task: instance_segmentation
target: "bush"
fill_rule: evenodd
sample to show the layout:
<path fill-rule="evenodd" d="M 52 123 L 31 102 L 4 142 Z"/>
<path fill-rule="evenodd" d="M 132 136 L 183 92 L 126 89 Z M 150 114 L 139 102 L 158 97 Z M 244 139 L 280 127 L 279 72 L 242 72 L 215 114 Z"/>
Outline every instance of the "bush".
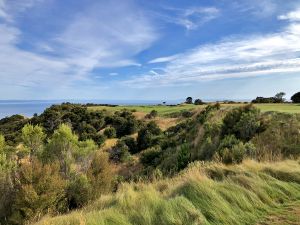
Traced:
<path fill-rule="evenodd" d="M 233 135 L 227 135 L 229 136 L 225 136 L 223 140 L 221 142 L 218 149 L 218 154 L 216 157 L 220 158 L 223 163 L 228 164 L 237 163 L 241 163 L 246 154 L 246 149 L 245 145 L 241 142 Z"/>
<path fill-rule="evenodd" d="M 151 121 L 143 128 L 138 132 L 137 144 L 139 150 L 143 150 L 153 146 L 157 144 L 158 140 L 158 136 L 162 133 L 160 129 L 154 121 Z"/>
<path fill-rule="evenodd" d="M 158 112 L 156 110 L 152 110 L 150 113 L 145 116 L 146 119 L 150 119 L 154 118 L 158 116 Z"/>
<path fill-rule="evenodd" d="M 244 107 L 236 108 L 227 113 L 223 120 L 223 122 L 222 133 L 223 137 L 227 135 L 235 135 L 237 138 L 242 140 L 246 142 L 253 138 L 255 134 L 260 132 L 264 129 L 264 125 L 260 117 L 260 111 L 256 108 L 251 105 L 248 105 Z"/>
<path fill-rule="evenodd" d="M 161 154 L 161 148 L 158 146 L 154 146 L 156 147 L 152 147 L 143 151 L 140 158 L 141 163 L 145 166 L 155 166 L 157 165 L 157 161 L 159 158 Z"/>
<path fill-rule="evenodd" d="M 91 197 L 92 189 L 91 184 L 90 184 L 86 175 L 81 174 L 77 175 L 77 174 L 73 176 L 72 180 L 71 180 L 67 189 L 67 193 L 68 205 L 69 209 L 73 209 L 81 207 L 85 205 L 89 201 Z"/>
<path fill-rule="evenodd" d="M 136 140 L 133 137 L 127 136 L 123 137 L 121 139 L 129 149 L 128 149 L 131 154 L 134 154 L 139 152 L 138 149 Z"/>
<path fill-rule="evenodd" d="M 109 163 L 107 153 L 106 153 L 99 151 L 94 155 L 91 163 L 87 173 L 88 178 L 92 186 L 92 193 L 91 198 L 94 199 L 100 198 L 101 194 L 105 194 L 111 191 L 114 179 L 113 169 Z"/>
<path fill-rule="evenodd" d="M 137 121 L 132 113 L 128 111 L 125 110 L 121 112 L 116 112 L 112 118 L 111 119 L 112 126 L 116 129 L 116 131 L 117 137 L 121 137 L 123 136 L 132 134 L 136 132 L 138 128 L 138 121 Z"/>
<path fill-rule="evenodd" d="M 115 138 L 116 136 L 116 131 L 114 127 L 109 127 L 104 130 L 104 135 L 108 138 Z"/>
<path fill-rule="evenodd" d="M 38 160 L 33 160 L 32 164 L 24 163 L 21 165 L 17 172 L 15 180 L 19 180 L 14 185 L 15 194 L 12 206 L 12 214 L 9 218 L 9 221 L 13 224 L 22 224 L 26 221 L 39 219 L 43 214 L 64 211 L 66 206 L 65 199 L 65 189 L 66 183 L 60 175 L 58 164 L 48 165 L 42 165 Z"/>
<path fill-rule="evenodd" d="M 191 154 L 190 147 L 186 144 L 184 145 L 182 145 L 179 149 L 177 155 L 177 170 L 179 171 L 183 169 L 187 166 L 191 159 Z"/>
<path fill-rule="evenodd" d="M 110 159 L 116 162 L 126 162 L 130 160 L 131 158 L 131 156 L 129 152 L 129 148 L 125 143 L 124 141 L 119 140 L 115 146 L 111 149 L 110 154 Z"/>

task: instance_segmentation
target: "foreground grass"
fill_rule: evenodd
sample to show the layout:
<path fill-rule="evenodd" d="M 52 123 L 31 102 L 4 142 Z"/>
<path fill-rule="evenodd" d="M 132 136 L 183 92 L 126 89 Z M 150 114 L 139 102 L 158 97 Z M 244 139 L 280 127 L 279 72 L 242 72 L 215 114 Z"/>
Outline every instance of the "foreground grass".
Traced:
<path fill-rule="evenodd" d="M 159 224 L 163 225 L 172 224 L 226 224 L 230 225 L 239 224 L 256 224 L 268 215 L 277 211 L 286 205 L 300 200 L 300 169 L 299 162 L 293 161 L 287 161 L 271 164 L 265 164 L 248 161 L 241 165 L 229 166 L 218 164 L 207 164 L 195 163 L 181 174 L 174 178 L 154 181 L 150 183 L 135 183 L 122 185 L 117 193 L 105 196 L 82 210 L 73 212 L 69 214 L 52 218 L 45 218 L 37 225 L 84 225 L 137 224 L 142 225 Z"/>
<path fill-rule="evenodd" d="M 286 206 L 279 209 L 272 213 L 256 225 L 299 225 L 300 223 L 300 201 L 298 201 L 287 205 Z"/>
<path fill-rule="evenodd" d="M 171 106 L 160 105 L 162 106 L 155 105 L 135 106 L 132 105 L 128 106 L 118 106 L 114 107 L 106 106 L 93 106 L 88 108 L 91 110 L 102 110 L 104 109 L 111 112 L 119 111 L 123 109 L 133 110 L 138 112 L 147 113 L 151 112 L 152 110 L 156 110 L 160 116 L 166 116 L 172 113 L 181 112 L 179 111 L 186 110 L 191 110 L 204 108 L 207 105 L 205 105 L 181 104 L 183 105 Z M 275 111 L 273 112 L 294 113 L 300 113 L 300 104 L 255 104 L 255 106 L 261 110 L 263 112 L 268 112 Z M 246 104 L 242 104 L 236 103 L 238 104 L 221 104 L 222 108 L 228 108 L 241 106 Z"/>

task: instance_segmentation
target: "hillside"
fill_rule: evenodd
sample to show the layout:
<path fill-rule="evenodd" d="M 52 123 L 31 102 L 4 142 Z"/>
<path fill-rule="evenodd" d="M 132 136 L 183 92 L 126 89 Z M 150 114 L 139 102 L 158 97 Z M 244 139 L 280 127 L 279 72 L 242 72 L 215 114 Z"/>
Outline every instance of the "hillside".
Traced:
<path fill-rule="evenodd" d="M 253 161 L 247 161 L 240 165 L 228 166 L 212 163 L 196 163 L 191 165 L 179 175 L 171 179 L 155 180 L 151 183 L 140 182 L 123 184 L 115 194 L 103 196 L 99 199 L 83 209 L 66 215 L 52 218 L 46 217 L 36 225 L 60 225 L 67 224 L 71 225 L 122 224 L 224 224 L 232 225 L 237 224 L 277 224 L 269 223 L 273 214 L 277 215 L 281 212 L 287 221 L 294 222 L 289 224 L 298 224 L 299 220 L 300 196 L 300 166 L 298 161 L 287 161 L 276 163 L 257 163 Z"/>
<path fill-rule="evenodd" d="M 60 105 L 54 105 L 32 118 L 26 118 L 16 115 L 0 120 L 0 179 L 0 224 L 10 225 L 37 224 L 257 224 L 268 224 L 268 218 L 281 215 L 277 220 L 289 220 L 293 222 L 296 218 L 289 216 L 293 212 L 298 212 L 300 192 L 300 114 L 276 112 L 272 111 L 264 112 L 251 104 L 236 105 L 208 104 L 189 110 L 176 110 L 176 106 L 162 106 L 175 107 L 173 113 L 161 114 L 152 108 L 147 113 L 127 108 L 115 111 L 103 109 L 94 111 L 85 105 L 65 103 Z"/>

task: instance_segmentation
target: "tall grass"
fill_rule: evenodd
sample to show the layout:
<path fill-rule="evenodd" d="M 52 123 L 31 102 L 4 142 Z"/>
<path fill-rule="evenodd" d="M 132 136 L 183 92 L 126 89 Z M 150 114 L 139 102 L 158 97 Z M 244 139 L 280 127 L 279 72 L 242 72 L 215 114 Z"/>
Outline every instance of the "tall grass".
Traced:
<path fill-rule="evenodd" d="M 98 200 L 80 211 L 76 211 L 69 214 L 51 218 L 47 217 L 38 223 L 40 225 L 77 225 L 143 224 L 147 225 L 154 224 L 164 225 L 171 224 L 226 224 L 230 225 L 239 224 L 254 224 L 273 210 L 281 207 L 286 204 L 300 199 L 300 166 L 298 161 L 288 161 L 266 164 L 262 164 L 251 161 L 246 161 L 242 165 L 226 166 L 219 164 L 205 163 L 207 164 L 195 163 L 188 168 L 177 177 L 162 180 L 158 180 L 151 183 L 140 183 L 124 184 L 115 194 L 103 196 Z"/>

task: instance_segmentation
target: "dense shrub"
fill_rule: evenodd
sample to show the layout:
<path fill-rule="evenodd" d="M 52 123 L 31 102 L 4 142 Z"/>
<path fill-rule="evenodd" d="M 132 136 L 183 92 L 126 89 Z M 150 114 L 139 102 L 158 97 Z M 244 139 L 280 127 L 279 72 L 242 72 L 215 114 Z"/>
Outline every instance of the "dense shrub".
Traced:
<path fill-rule="evenodd" d="M 78 208 L 83 206 L 90 200 L 92 192 L 92 187 L 86 175 L 82 174 L 76 174 L 75 176 L 74 174 L 67 188 L 67 193 L 68 205 L 69 209 L 71 209 Z"/>
<path fill-rule="evenodd" d="M 130 136 L 124 136 L 126 137 L 122 137 L 121 140 L 122 141 L 125 143 L 128 148 L 129 152 L 132 154 L 138 153 L 139 151 L 136 140 L 134 140 L 136 139 Z"/>
<path fill-rule="evenodd" d="M 130 160 L 131 156 L 129 152 L 129 148 L 125 143 L 124 141 L 119 140 L 115 146 L 110 150 L 110 159 L 116 162 L 126 162 Z"/>
<path fill-rule="evenodd" d="M 237 163 L 241 163 L 246 155 L 246 149 L 245 145 L 241 142 L 233 135 L 228 135 L 230 136 L 225 136 L 223 140 L 221 142 L 218 151 L 218 155 L 215 157 L 219 157 L 223 163 L 228 164 Z"/>
<path fill-rule="evenodd" d="M 247 106 L 236 108 L 227 113 L 223 120 L 222 135 L 224 136 L 233 134 L 234 135 L 239 139 L 243 140 L 244 141 L 248 141 L 252 138 L 253 138 L 255 134 L 260 132 L 264 129 L 264 125 L 262 119 L 261 121 L 260 111 L 256 108 L 251 105 L 247 105 Z"/>
<path fill-rule="evenodd" d="M 299 137 L 300 127 L 300 119 L 299 115 L 279 114 L 276 113 L 272 115 L 269 121 L 267 129 L 263 132 L 255 136 L 252 141 L 256 148 L 255 155 L 256 159 L 261 160 L 279 160 L 285 158 L 296 158 L 300 156 L 300 141 Z"/>
<path fill-rule="evenodd" d="M 159 140 L 159 136 L 162 132 L 155 122 L 151 121 L 145 127 L 141 128 L 139 132 L 138 133 L 137 142 L 138 148 L 140 151 L 146 149 L 155 145 L 158 144 Z"/>
<path fill-rule="evenodd" d="M 154 118 L 158 116 L 158 112 L 156 110 L 152 110 L 150 113 L 145 116 L 146 119 L 150 119 Z"/>
<path fill-rule="evenodd" d="M 64 211 L 66 206 L 65 197 L 65 191 L 64 191 L 66 183 L 59 174 L 59 168 L 58 164 L 46 165 L 42 165 L 38 160 L 33 160 L 32 164 L 23 163 L 18 170 L 14 179 L 14 189 L 15 193 L 11 213 L 9 220 L 12 224 L 22 224 L 26 221 L 31 220 L 36 220 L 46 213 L 54 213 Z"/>
<path fill-rule="evenodd" d="M 134 116 L 130 111 L 125 110 L 120 112 L 119 111 L 115 112 L 115 114 L 110 118 L 106 118 L 107 122 L 111 124 L 116 130 L 117 137 L 123 137 L 121 136 L 129 135 L 134 133 L 138 130 L 139 124 L 140 123 L 136 120 Z"/>
<path fill-rule="evenodd" d="M 104 130 L 104 135 L 108 138 L 115 138 L 116 136 L 116 131 L 114 127 L 109 127 Z"/>
<path fill-rule="evenodd" d="M 87 172 L 87 175 L 90 182 L 92 186 L 92 193 L 91 198 L 94 199 L 100 198 L 101 194 L 105 194 L 111 191 L 113 186 L 114 176 L 112 167 L 109 163 L 108 156 L 108 154 L 100 151 L 96 151 L 94 155 L 91 163 Z"/>
<path fill-rule="evenodd" d="M 156 166 L 158 163 L 159 158 L 161 154 L 161 148 L 158 146 L 154 146 L 156 147 L 152 147 L 143 151 L 140 158 L 141 163 L 145 166 Z"/>

